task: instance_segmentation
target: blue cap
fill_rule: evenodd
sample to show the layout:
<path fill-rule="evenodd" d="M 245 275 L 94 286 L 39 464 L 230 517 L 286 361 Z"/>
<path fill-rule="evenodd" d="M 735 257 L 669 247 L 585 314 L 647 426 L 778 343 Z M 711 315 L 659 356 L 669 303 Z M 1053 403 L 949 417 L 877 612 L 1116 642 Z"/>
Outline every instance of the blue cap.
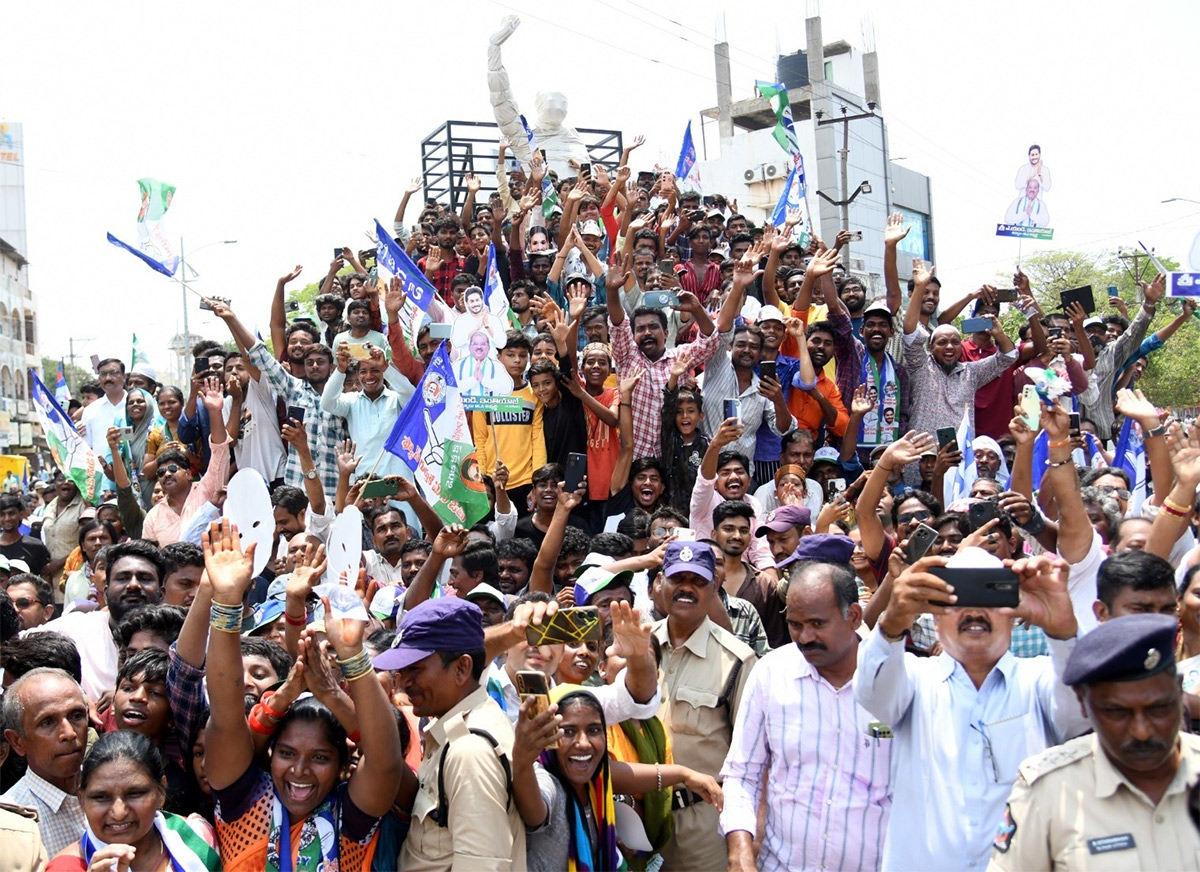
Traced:
<path fill-rule="evenodd" d="M 285 603 L 276 599 L 268 599 L 255 607 L 253 611 L 253 618 L 254 622 L 252 628 L 245 633 L 245 635 L 254 635 L 260 632 L 269 625 L 284 615 Z"/>
<path fill-rule="evenodd" d="M 1106 682 L 1133 681 L 1151 677 L 1175 666 L 1174 646 L 1178 626 L 1176 617 L 1154 614 L 1138 614 L 1114 618 L 1101 624 L 1078 640 L 1070 655 L 1063 674 L 1063 682 L 1068 686 Z"/>
<path fill-rule="evenodd" d="M 711 546 L 705 543 L 693 541 L 673 541 L 668 544 L 663 563 L 663 574 L 668 577 L 683 572 L 695 573 L 710 582 L 715 578 L 715 558 Z"/>
<path fill-rule="evenodd" d="M 776 565 L 779 569 L 802 560 L 813 560 L 821 562 L 842 564 L 849 563 L 855 544 L 850 537 L 838 534 L 811 534 L 802 538 L 793 553 Z"/>
<path fill-rule="evenodd" d="M 438 651 L 461 652 L 484 649 L 483 614 L 477 605 L 456 597 L 440 597 L 422 603 L 405 614 L 398 629 L 397 639 L 391 648 L 375 657 L 372 662 L 375 668 L 392 671 L 404 669 Z"/>
<path fill-rule="evenodd" d="M 574 602 L 576 606 L 587 605 L 591 597 L 608 587 L 614 585 L 627 587 L 631 584 L 633 573 L 627 570 L 613 573 L 600 566 L 591 566 L 578 575 L 574 587 Z"/>

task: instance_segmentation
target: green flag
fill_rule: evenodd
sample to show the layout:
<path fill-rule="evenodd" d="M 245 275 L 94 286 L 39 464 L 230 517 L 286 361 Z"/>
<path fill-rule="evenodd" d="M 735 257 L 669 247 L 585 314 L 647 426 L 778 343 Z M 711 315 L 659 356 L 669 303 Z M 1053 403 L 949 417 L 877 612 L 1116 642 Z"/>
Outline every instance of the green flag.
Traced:
<path fill-rule="evenodd" d="M 757 89 L 761 95 L 771 106 L 777 120 L 772 135 L 789 156 L 799 153 L 800 149 L 794 128 L 787 88 L 781 83 L 773 83 L 757 80 L 756 85 Z"/>
<path fill-rule="evenodd" d="M 135 332 L 132 336 L 132 349 L 130 370 L 132 371 L 140 362 L 149 365 L 150 361 L 145 352 L 141 350 L 139 343 Z"/>

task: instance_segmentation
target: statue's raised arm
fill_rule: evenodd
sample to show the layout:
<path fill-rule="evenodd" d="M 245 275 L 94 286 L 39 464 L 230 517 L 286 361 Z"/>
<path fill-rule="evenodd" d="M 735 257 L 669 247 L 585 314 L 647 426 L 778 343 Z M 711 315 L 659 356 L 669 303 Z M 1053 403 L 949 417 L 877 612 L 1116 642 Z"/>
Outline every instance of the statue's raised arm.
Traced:
<path fill-rule="evenodd" d="M 513 96 L 501 54 L 501 46 L 521 23 L 517 16 L 506 16 L 503 21 L 501 29 L 490 37 L 488 52 L 488 82 L 495 119 L 503 135 L 507 137 L 513 152 L 523 166 L 529 166 L 532 156 L 527 137 L 520 120 L 520 110 Z"/>

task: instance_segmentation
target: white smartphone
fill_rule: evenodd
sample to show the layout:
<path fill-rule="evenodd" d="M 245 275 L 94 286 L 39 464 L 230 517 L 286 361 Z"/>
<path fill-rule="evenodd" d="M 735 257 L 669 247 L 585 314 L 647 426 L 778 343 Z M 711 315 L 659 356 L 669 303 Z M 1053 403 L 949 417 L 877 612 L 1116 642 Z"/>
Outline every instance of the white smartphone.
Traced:
<path fill-rule="evenodd" d="M 1037 393 L 1036 388 L 1032 385 L 1025 385 L 1022 389 L 1019 404 L 1022 411 L 1021 418 L 1025 425 L 1035 432 L 1040 429 L 1041 400 Z"/>

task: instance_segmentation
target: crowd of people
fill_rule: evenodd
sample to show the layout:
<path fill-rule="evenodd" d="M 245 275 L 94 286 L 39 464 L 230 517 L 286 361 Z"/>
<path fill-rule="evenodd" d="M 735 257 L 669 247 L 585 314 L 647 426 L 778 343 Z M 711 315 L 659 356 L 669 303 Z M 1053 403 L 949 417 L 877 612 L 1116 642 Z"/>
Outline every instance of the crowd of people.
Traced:
<path fill-rule="evenodd" d="M 545 164 L 498 168 L 498 190 L 485 200 L 474 177 L 460 211 L 427 200 L 412 223 L 407 188 L 393 230 L 438 295 L 424 313 L 366 252 L 339 249 L 309 313 L 286 299 L 298 266 L 276 284 L 267 343 L 222 299 L 210 302 L 230 336 L 196 345 L 190 385 L 163 385 L 149 366 L 105 358 L 69 410 L 108 478 L 94 506 L 63 472 L 0 500 L 1 870 L 657 870 L 906 869 L 1195 868 L 1200 852 L 1200 697 L 1199 427 L 1176 419 L 1136 388 L 1147 357 L 1187 322 L 1191 308 L 1147 338 L 1164 290 L 1163 276 L 1145 284 L 1137 312 L 1045 311 L 1019 269 L 1007 290 L 986 284 L 945 306 L 935 268 L 917 259 L 902 283 L 898 249 L 908 231 L 899 214 L 886 219 L 883 288 L 846 270 L 841 253 L 851 234 L 800 244 L 799 215 L 761 228 L 737 212 L 737 201 L 681 190 L 671 173 L 631 171 L 634 143 L 615 168 L 594 164 L 551 182 L 558 203 L 544 203 Z M 459 386 L 509 401 L 469 412 L 489 513 L 470 527 L 452 524 L 385 441 L 439 349 L 459 347 Z M 237 470 L 255 470 L 269 489 L 274 536 L 237 528 L 225 487 Z M 362 516 L 358 577 L 332 577 L 337 519 L 355 508 Z M 1113 442 L 1126 420 L 1142 435 L 1146 475 L 1131 476 Z M 490 254 L 509 304 L 501 317 L 485 301 Z M 1023 315 L 1017 336 L 1000 324 L 1003 304 Z"/>

